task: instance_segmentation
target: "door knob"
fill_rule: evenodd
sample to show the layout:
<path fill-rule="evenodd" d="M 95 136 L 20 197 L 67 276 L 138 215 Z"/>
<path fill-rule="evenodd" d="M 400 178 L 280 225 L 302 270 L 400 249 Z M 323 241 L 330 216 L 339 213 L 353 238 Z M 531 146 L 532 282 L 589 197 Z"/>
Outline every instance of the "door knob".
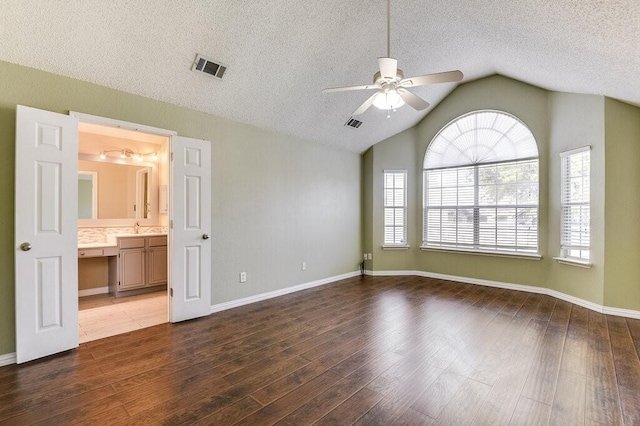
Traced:
<path fill-rule="evenodd" d="M 22 251 L 27 251 L 31 250 L 32 247 L 30 243 L 26 242 L 25 242 L 21 244 L 20 247 Z"/>
<path fill-rule="evenodd" d="M 209 235 L 207 234 L 203 234 L 202 239 L 206 240 L 209 239 Z"/>

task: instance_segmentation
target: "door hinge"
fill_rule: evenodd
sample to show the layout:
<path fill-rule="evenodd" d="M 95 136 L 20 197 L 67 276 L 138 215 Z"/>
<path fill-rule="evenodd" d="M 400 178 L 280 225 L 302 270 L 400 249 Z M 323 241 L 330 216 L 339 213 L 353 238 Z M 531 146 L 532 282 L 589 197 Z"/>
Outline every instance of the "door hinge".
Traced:
<path fill-rule="evenodd" d="M 170 161 L 173 161 L 174 157 L 174 155 L 172 151 L 170 154 Z"/>
<path fill-rule="evenodd" d="M 170 228 L 173 229 L 173 220 L 170 220 Z"/>
<path fill-rule="evenodd" d="M 173 288 L 171 288 L 169 289 L 170 297 L 173 297 Z"/>

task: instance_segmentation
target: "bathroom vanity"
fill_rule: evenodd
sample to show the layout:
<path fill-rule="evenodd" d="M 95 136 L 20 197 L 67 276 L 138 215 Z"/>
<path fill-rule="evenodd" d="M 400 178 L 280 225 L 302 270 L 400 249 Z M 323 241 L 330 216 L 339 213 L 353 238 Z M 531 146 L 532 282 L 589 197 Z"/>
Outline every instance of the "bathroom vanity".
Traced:
<path fill-rule="evenodd" d="M 132 234 L 113 237 L 110 243 L 83 244 L 78 250 L 78 259 L 94 257 L 108 257 L 108 292 L 118 297 L 131 295 L 160 290 L 167 287 L 167 234 Z"/>
<path fill-rule="evenodd" d="M 158 290 L 166 286 L 167 282 L 167 235 L 162 235 L 117 237 L 117 246 L 118 252 L 117 256 L 109 258 L 109 292 L 117 297 Z"/>

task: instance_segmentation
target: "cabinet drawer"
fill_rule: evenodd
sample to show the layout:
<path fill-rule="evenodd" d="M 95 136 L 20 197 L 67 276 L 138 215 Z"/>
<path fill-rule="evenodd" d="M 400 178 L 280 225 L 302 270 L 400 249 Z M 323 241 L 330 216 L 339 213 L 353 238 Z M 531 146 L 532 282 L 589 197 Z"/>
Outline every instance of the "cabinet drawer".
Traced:
<path fill-rule="evenodd" d="M 141 238 L 121 238 L 117 241 L 119 241 L 119 246 L 121 249 L 136 248 L 144 248 L 145 246 L 145 238 L 143 237 Z"/>
<path fill-rule="evenodd" d="M 167 244 L 167 236 L 160 236 L 156 237 L 149 237 L 149 247 L 164 246 L 168 245 Z"/>
<path fill-rule="evenodd" d="M 104 256 L 104 250 L 101 248 L 91 248 L 89 249 L 78 249 L 78 256 L 79 258 L 94 257 L 99 257 Z"/>

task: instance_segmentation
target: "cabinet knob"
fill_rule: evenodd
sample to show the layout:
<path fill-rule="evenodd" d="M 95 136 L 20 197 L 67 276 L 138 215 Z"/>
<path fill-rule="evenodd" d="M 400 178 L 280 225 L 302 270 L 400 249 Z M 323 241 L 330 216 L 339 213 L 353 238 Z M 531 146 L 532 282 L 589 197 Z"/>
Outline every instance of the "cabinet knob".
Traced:
<path fill-rule="evenodd" d="M 202 239 L 206 240 L 209 239 L 209 238 L 208 234 L 203 234 Z"/>

